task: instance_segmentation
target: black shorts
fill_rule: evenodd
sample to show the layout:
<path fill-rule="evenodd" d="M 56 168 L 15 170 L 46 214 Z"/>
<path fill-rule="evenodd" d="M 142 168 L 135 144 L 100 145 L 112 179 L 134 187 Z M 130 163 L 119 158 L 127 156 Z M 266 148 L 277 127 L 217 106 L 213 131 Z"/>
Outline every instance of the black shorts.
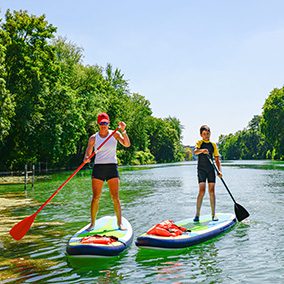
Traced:
<path fill-rule="evenodd" d="M 117 164 L 94 164 L 93 170 L 92 173 L 92 178 L 98 179 L 103 181 L 107 181 L 110 179 L 115 178 L 119 178 L 118 168 Z"/>
<path fill-rule="evenodd" d="M 214 170 L 199 169 L 197 170 L 198 172 L 198 181 L 199 183 L 206 182 L 207 179 L 208 181 L 208 183 L 215 183 L 216 181 L 216 175 Z"/>

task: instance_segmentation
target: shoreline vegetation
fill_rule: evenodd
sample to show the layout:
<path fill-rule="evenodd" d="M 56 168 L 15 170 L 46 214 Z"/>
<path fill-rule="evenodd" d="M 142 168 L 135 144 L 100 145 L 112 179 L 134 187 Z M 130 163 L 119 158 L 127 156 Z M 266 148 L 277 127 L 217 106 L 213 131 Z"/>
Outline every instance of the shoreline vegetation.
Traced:
<path fill-rule="evenodd" d="M 0 185 L 18 184 L 24 184 L 25 182 L 25 177 L 23 176 L 0 176 Z M 45 181 L 50 179 L 51 178 L 45 175 L 43 176 L 35 176 L 35 182 L 38 181 Z M 32 179 L 30 176 L 27 180 L 27 184 L 30 185 L 32 183 Z"/>
<path fill-rule="evenodd" d="M 222 166 L 227 167 L 250 168 L 268 170 L 284 170 L 284 161 L 279 161 L 269 160 L 223 160 Z M 137 165 L 129 165 L 120 167 L 119 171 L 122 172 L 132 171 L 147 170 L 158 167 L 170 167 L 177 166 L 190 165 L 191 164 L 180 162 L 175 163 L 159 164 Z M 25 184 L 25 178 L 23 175 L 11 176 L 0 176 L 0 185 L 8 185 Z M 57 171 L 52 171 L 47 174 L 39 174 L 35 175 L 35 182 L 42 182 L 47 181 L 52 179 L 52 175 L 55 174 L 62 173 L 62 174 L 71 172 L 71 170 L 67 171 L 67 170 L 62 169 Z M 81 176 L 92 174 L 90 169 L 85 169 L 80 171 Z M 27 186 L 30 187 L 32 182 L 32 177 L 29 176 L 27 180 Z M 193 162 L 192 165 L 195 165 L 194 161 L 186 161 L 189 162 Z"/>
<path fill-rule="evenodd" d="M 24 168 L 26 164 L 48 164 L 48 168 L 71 168 L 81 163 L 89 137 L 98 130 L 96 123 L 96 117 L 99 112 L 107 112 L 111 120 L 110 128 L 114 129 L 121 120 L 125 121 L 132 146 L 126 150 L 118 146 L 118 160 L 120 164 L 146 164 L 182 161 L 184 157 L 183 147 L 181 142 L 183 125 L 176 117 L 158 118 L 153 116 L 149 101 L 141 95 L 130 90 L 127 80 L 119 69 L 114 69 L 110 63 L 105 67 L 94 65 L 86 65 L 82 64 L 83 50 L 66 39 L 56 35 L 57 28 L 48 23 L 45 16 L 39 16 L 29 15 L 27 11 L 13 11 L 7 10 L 5 17 L 0 23 L 0 101 L 1 111 L 0 154 L 1 160 L 0 171 L 13 171 Z"/>
<path fill-rule="evenodd" d="M 219 149 L 221 154 L 224 159 L 237 160 L 263 159 L 280 160 L 284 161 L 284 86 L 280 89 L 275 88 L 271 91 L 262 108 L 262 115 L 255 115 L 248 124 L 246 128 L 233 134 L 225 135 L 220 135 L 218 143 Z"/>
<path fill-rule="evenodd" d="M 128 81 L 119 69 L 114 69 L 110 63 L 105 67 L 94 65 L 86 65 L 82 64 L 83 49 L 56 34 L 57 28 L 47 21 L 45 15 L 39 16 L 31 15 L 26 11 L 14 11 L 6 10 L 5 19 L 0 19 L 0 161 L 0 171 L 12 171 L 21 170 L 27 165 L 48 165 L 49 169 L 75 169 L 82 161 L 89 136 L 97 131 L 96 117 L 99 112 L 107 112 L 111 119 L 111 129 L 115 128 L 119 121 L 125 121 L 132 146 L 128 149 L 118 148 L 118 160 L 120 165 L 140 165 L 162 163 L 171 163 L 194 159 L 192 146 L 182 146 L 183 125 L 177 117 L 158 118 L 153 116 L 149 101 L 143 96 L 130 90 Z M 273 89 L 266 100 L 261 115 L 254 116 L 245 129 L 229 135 L 220 135 L 218 143 L 221 155 L 226 160 L 270 159 L 275 160 L 284 160 L 284 88 Z"/>

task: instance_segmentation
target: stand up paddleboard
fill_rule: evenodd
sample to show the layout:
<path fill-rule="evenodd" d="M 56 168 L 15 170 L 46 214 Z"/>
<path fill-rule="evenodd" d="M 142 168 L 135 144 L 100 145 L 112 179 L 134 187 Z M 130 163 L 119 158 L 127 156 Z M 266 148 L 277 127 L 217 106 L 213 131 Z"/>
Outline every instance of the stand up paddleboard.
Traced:
<path fill-rule="evenodd" d="M 132 243 L 133 237 L 133 231 L 130 223 L 122 216 L 122 223 L 126 230 L 122 230 L 118 229 L 117 222 L 117 218 L 114 216 L 106 216 L 96 220 L 96 224 L 93 230 L 89 231 L 85 230 L 90 226 L 88 225 L 84 227 L 72 236 L 68 243 L 67 248 L 67 254 L 72 256 L 85 257 L 104 257 L 117 256 L 127 248 Z"/>
<path fill-rule="evenodd" d="M 174 222 L 174 224 L 181 227 L 186 228 L 187 231 L 181 233 L 181 235 L 175 236 L 166 236 L 156 235 L 145 233 L 138 237 L 135 243 L 138 247 L 148 248 L 153 249 L 172 249 L 185 248 L 203 242 L 212 238 L 224 232 L 230 228 L 236 223 L 236 219 L 235 215 L 231 214 L 223 213 L 217 213 L 218 221 L 212 221 L 210 215 L 201 216 L 199 222 L 193 222 L 193 219 L 185 219 L 180 221 Z"/>

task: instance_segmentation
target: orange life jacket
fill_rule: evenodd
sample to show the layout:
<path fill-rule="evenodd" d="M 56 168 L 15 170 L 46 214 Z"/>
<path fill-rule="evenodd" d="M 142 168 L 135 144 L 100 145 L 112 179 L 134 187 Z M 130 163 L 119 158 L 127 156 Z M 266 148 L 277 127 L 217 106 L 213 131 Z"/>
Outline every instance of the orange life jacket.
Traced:
<path fill-rule="evenodd" d="M 90 236 L 82 238 L 80 242 L 83 244 L 104 244 L 108 245 L 112 243 L 117 241 L 119 239 L 113 236 L 97 235 L 92 235 L 94 236 Z"/>
<path fill-rule="evenodd" d="M 171 220 L 166 220 L 154 226 L 147 231 L 147 234 L 153 235 L 164 236 L 168 237 L 173 236 L 173 237 L 178 236 L 182 234 L 188 230 L 186 228 L 175 225 L 173 221 Z"/>

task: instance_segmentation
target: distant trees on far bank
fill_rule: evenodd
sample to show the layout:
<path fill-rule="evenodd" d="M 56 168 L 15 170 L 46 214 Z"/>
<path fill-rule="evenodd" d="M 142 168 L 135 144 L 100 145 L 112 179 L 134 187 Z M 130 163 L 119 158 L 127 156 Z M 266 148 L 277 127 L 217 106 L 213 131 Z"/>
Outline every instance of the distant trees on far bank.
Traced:
<path fill-rule="evenodd" d="M 118 147 L 118 159 L 121 164 L 140 164 L 162 162 L 173 162 L 183 160 L 184 152 L 181 142 L 182 136 L 182 126 L 179 120 L 173 117 L 163 119 L 154 117 L 151 110 L 149 101 L 139 94 L 130 92 L 127 80 L 119 69 L 114 69 L 110 63 L 106 67 L 86 65 L 82 64 L 83 50 L 74 44 L 61 37 L 55 37 L 56 27 L 48 23 L 44 15 L 39 17 L 29 14 L 25 11 L 12 11 L 7 10 L 5 20 L 0 20 L 0 153 L 1 161 L 0 170 L 14 170 L 21 169 L 26 164 L 48 163 L 49 168 L 56 167 L 71 167 L 81 163 L 89 136 L 97 131 L 96 119 L 99 112 L 107 112 L 111 120 L 111 129 L 115 128 L 120 120 L 125 121 L 132 144 L 130 148 L 126 149 L 122 147 Z"/>
<path fill-rule="evenodd" d="M 229 135 L 220 135 L 218 144 L 221 154 L 224 159 L 267 159 L 284 160 L 284 87 L 280 89 L 274 88 L 264 103 L 262 114 L 258 116 L 254 116 L 245 129 Z"/>

